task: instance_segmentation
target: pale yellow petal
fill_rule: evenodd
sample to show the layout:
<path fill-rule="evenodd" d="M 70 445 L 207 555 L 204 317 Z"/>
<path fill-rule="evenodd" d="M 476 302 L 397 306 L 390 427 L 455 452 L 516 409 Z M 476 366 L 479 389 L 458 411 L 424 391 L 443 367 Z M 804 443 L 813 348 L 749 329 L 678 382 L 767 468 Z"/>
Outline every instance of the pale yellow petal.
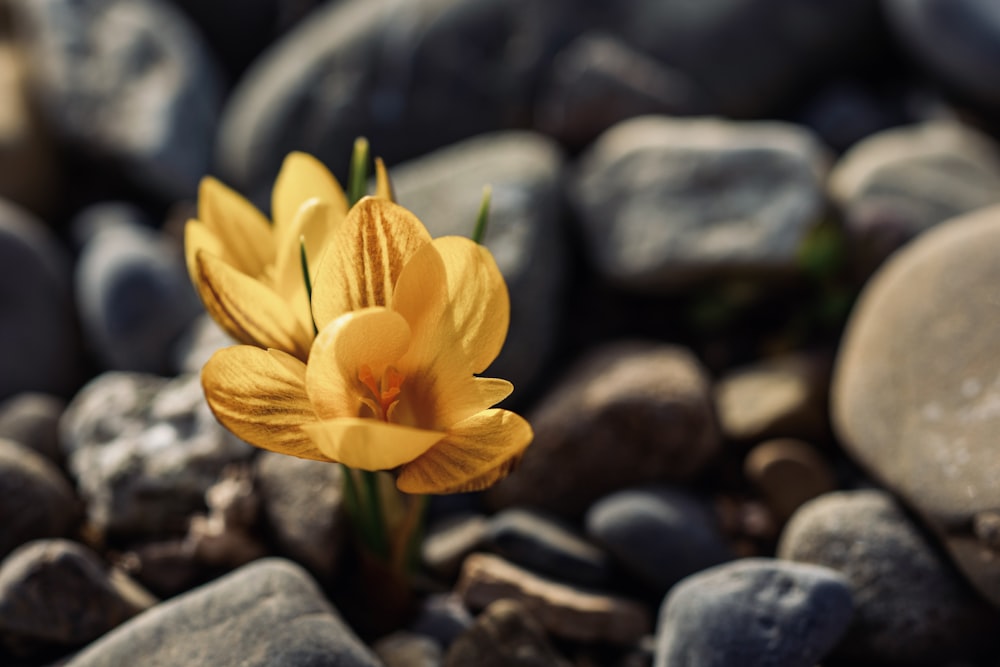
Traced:
<path fill-rule="evenodd" d="M 396 201 L 393 187 L 383 160 L 379 157 L 375 159 L 376 179 L 375 197 L 392 202 Z"/>
<path fill-rule="evenodd" d="M 317 421 L 305 391 L 305 365 L 293 357 L 276 350 L 265 350 L 249 346 L 232 346 L 218 351 L 211 357 L 202 370 L 202 382 L 207 402 L 219 421 L 234 434 L 257 447 L 302 458 L 329 461 L 302 429 L 303 425 Z"/>
<path fill-rule="evenodd" d="M 337 180 L 321 162 L 312 156 L 301 152 L 292 152 L 285 158 L 272 190 L 272 216 L 278 236 L 283 237 L 289 234 L 289 230 L 301 206 L 310 199 L 317 198 L 326 203 L 335 220 L 341 220 L 346 214 L 348 207 L 346 196 Z"/>
<path fill-rule="evenodd" d="M 442 432 L 429 431 L 371 419 L 347 418 L 317 422 L 303 427 L 323 454 L 352 468 L 364 470 L 390 470 L 409 462 L 424 454 L 444 436 Z"/>
<path fill-rule="evenodd" d="M 200 183 L 198 199 L 198 218 L 218 240 L 227 253 L 222 258 L 242 272 L 253 277 L 261 276 L 266 266 L 273 262 L 274 254 L 273 236 L 269 222 L 257 208 L 242 196 L 212 177 L 204 177 Z"/>
<path fill-rule="evenodd" d="M 320 261 L 313 292 L 313 312 L 317 325 L 321 328 L 344 313 L 371 306 L 391 306 L 393 288 L 403 268 L 418 249 L 430 242 L 430 236 L 421 222 L 408 210 L 385 200 L 366 197 L 359 201 L 330 237 L 327 248 Z"/>
<path fill-rule="evenodd" d="M 509 472 L 512 461 L 519 457 L 532 440 L 533 432 L 528 422 L 514 412 L 498 409 L 490 409 L 477 414 L 455 425 L 442 440 L 424 454 L 403 467 L 397 479 L 397 487 L 406 493 L 419 494 L 433 493 L 438 494 L 479 490 L 496 482 Z"/>
<path fill-rule="evenodd" d="M 196 274 L 196 265 L 195 258 L 200 250 L 225 260 L 227 255 L 218 237 L 210 231 L 206 225 L 197 219 L 189 219 L 185 225 L 184 234 L 185 258 L 189 275 L 194 282 Z"/>
<path fill-rule="evenodd" d="M 433 368 L 413 369 L 400 362 L 399 368 L 406 378 L 394 416 L 395 421 L 428 429 L 443 430 L 500 402 L 512 392 L 513 387 L 510 382 L 500 379 L 474 377 L 467 371 L 461 374 L 456 365 L 439 364 Z"/>
<path fill-rule="evenodd" d="M 264 348 L 274 348 L 288 352 L 301 359 L 305 359 L 308 354 L 313 332 L 305 330 L 292 309 L 283 299 L 268 287 L 233 268 L 224 262 L 205 252 L 199 252 L 196 257 L 194 279 L 207 310 L 219 325 L 238 341 Z"/>
<path fill-rule="evenodd" d="M 315 274 L 319 259 L 330 225 L 330 205 L 318 199 L 310 199 L 301 207 L 291 225 L 289 233 L 278 248 L 274 274 L 275 291 L 284 299 L 306 329 L 312 330 L 313 326 L 310 306 L 302 264 L 302 247 L 304 243 L 311 279 Z"/>
<path fill-rule="evenodd" d="M 442 237 L 421 248 L 406 265 L 397 283 L 393 298 L 393 308 L 405 316 L 413 332 L 413 341 L 410 354 L 415 365 L 430 365 L 446 362 L 469 364 L 468 373 L 482 373 L 499 353 L 506 338 L 509 324 L 509 299 L 505 281 L 489 250 L 464 237 Z"/>
<path fill-rule="evenodd" d="M 318 415 L 323 419 L 354 417 L 361 415 L 362 399 L 371 397 L 359 376 L 360 367 L 366 366 L 376 378 L 380 378 L 388 365 L 394 364 L 407 349 L 409 342 L 409 326 L 399 314 L 384 308 L 370 308 L 344 314 L 322 329 L 314 342 L 309 358 L 306 374 L 306 385 Z M 403 392 L 408 389 L 409 382 L 404 378 Z"/>

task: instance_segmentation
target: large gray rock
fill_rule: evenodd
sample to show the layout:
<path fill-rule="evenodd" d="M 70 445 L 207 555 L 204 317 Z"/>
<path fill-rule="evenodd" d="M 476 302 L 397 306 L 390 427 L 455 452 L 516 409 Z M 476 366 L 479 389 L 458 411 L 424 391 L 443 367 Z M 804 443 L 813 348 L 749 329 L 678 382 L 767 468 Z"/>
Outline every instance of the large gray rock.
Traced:
<path fill-rule="evenodd" d="M 834 647 L 850 623 L 852 612 L 851 593 L 846 581 L 841 575 L 825 567 L 755 558 L 720 565 L 688 577 L 671 590 L 660 609 L 654 667 L 694 666 L 703 667 L 812 667 Z"/>
<path fill-rule="evenodd" d="M 78 380 L 80 343 L 72 307 L 70 262 L 63 250 L 46 227 L 28 212 L 0 199 L 0 351 L 0 399 L 30 390 L 61 394 L 68 393 Z"/>
<path fill-rule="evenodd" d="M 86 503 L 88 518 L 93 527 L 102 533 L 123 537 L 162 536 L 184 533 L 190 517 L 205 507 L 205 494 L 228 464 L 249 458 L 255 450 L 220 427 L 205 402 L 198 376 L 191 373 L 171 380 L 137 373 L 108 372 L 95 378 L 75 396 L 60 421 L 61 439 L 69 468 Z"/>
<path fill-rule="evenodd" d="M 1000 265 L 995 249 L 1000 246 L 1000 207 L 990 207 L 936 226 L 895 254 L 867 284 L 848 323 L 834 373 L 832 399 L 834 425 L 847 452 L 916 510 L 935 532 L 977 589 L 995 603 L 1000 603 L 1000 539 L 994 527 L 1000 522 L 1000 460 L 995 453 L 1000 428 L 1000 345 L 994 331 Z"/>
<path fill-rule="evenodd" d="M 570 187 L 571 201 L 578 213 L 588 254 L 600 273 L 622 286 L 652 290 L 670 289 L 694 280 L 724 276 L 790 273 L 796 269 L 799 245 L 824 213 L 825 199 L 823 189 L 827 160 L 826 151 L 807 129 L 786 123 L 770 122 L 739 123 L 716 119 L 679 119 L 662 116 L 648 116 L 619 123 L 603 134 L 582 157 Z"/>
<path fill-rule="evenodd" d="M 541 135 L 522 132 L 503 132 L 473 138 L 403 164 L 390 172 L 398 202 L 415 212 L 434 237 L 446 235 L 472 236 L 485 185 L 492 188 L 490 215 L 484 243 L 493 254 L 509 288 L 511 304 L 511 326 L 503 351 L 485 375 L 506 378 L 522 391 L 534 380 L 552 347 L 559 325 L 560 289 L 566 281 L 565 242 L 560 223 L 561 213 L 560 181 L 564 159 L 555 143 Z"/>
<path fill-rule="evenodd" d="M 21 40 L 26 45 L 32 65 L 32 87 L 48 119 L 58 133 L 93 158 L 111 158 L 126 177 L 167 199 L 194 195 L 199 178 L 208 170 L 211 147 L 222 91 L 217 68 L 196 31 L 179 11 L 161 0 L 18 0 L 8 3 Z"/>
<path fill-rule="evenodd" d="M 887 492 L 874 490 L 829 493 L 805 504 L 795 513 L 781 536 L 778 552 L 782 558 L 824 566 L 839 572 L 850 583 L 856 612 L 850 627 L 835 651 L 840 664 L 917 665 L 934 666 L 995 655 L 999 644 L 995 633 L 1000 614 L 979 598 Z"/>
<path fill-rule="evenodd" d="M 553 388 L 530 417 L 536 437 L 513 473 L 487 492 L 489 501 L 497 506 L 531 505 L 567 516 L 581 516 L 596 499 L 620 489 L 652 481 L 685 481 L 694 479 L 718 452 L 720 440 L 712 409 L 707 372 L 688 350 L 676 346 L 620 343 L 595 350 Z"/>
<path fill-rule="evenodd" d="M 531 94 L 539 66 L 564 36 L 568 3 L 563 0 L 541 3 L 530 0 L 343 0 L 320 7 L 255 60 L 230 96 L 221 122 L 217 156 L 223 175 L 245 192 L 265 195 L 286 153 L 294 149 L 308 150 L 344 177 L 354 138 L 363 134 L 390 166 L 476 134 L 522 124 L 529 114 Z"/>
<path fill-rule="evenodd" d="M 141 665 L 151 667 L 290 667 L 379 667 L 381 663 L 359 640 L 331 606 L 313 580 L 297 565 L 278 559 L 264 559 L 248 565 L 216 581 L 156 606 L 96 641 L 69 661 L 65 667 L 131 667 L 141 655 Z"/>

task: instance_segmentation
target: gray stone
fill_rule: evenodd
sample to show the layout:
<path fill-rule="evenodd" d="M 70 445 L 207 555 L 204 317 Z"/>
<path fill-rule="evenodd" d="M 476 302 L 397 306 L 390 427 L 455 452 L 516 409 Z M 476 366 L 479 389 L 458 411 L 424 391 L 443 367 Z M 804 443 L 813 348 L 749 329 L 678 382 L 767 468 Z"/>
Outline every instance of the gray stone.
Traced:
<path fill-rule="evenodd" d="M 997 69 L 1000 65 L 1000 8 L 994 3 L 977 0 L 888 0 L 883 3 L 889 25 L 902 43 L 917 60 L 949 85 L 995 108 L 1000 105 L 1000 92 L 995 85 Z"/>
<path fill-rule="evenodd" d="M 610 572 L 609 558 L 605 552 L 587 540 L 574 528 L 566 522 L 542 512 L 526 508 L 511 508 L 500 512 L 491 517 L 487 525 L 486 539 L 491 549 L 505 558 L 530 570 L 566 582 L 591 586 L 599 586 L 606 583 Z"/>
<path fill-rule="evenodd" d="M 597 501 L 588 511 L 586 517 L 587 533 L 609 550 L 629 573 L 651 589 L 651 593 L 661 595 L 684 577 L 729 559 L 731 555 L 709 506 L 701 499 L 687 492 L 662 486 L 651 486 L 616 492 Z"/>
<path fill-rule="evenodd" d="M 884 131 L 866 138 L 847 151 L 833 168 L 828 183 L 830 196 L 843 212 L 845 228 L 851 249 L 851 259 L 860 277 L 866 277 L 893 252 L 912 238 L 944 220 L 1000 201 L 1000 150 L 990 138 L 972 128 L 953 121 L 933 121 Z"/>
<path fill-rule="evenodd" d="M 798 352 L 755 361 L 746 365 L 726 371 L 717 381 L 714 388 L 715 403 L 721 430 L 729 439 L 741 441 L 758 441 L 765 438 L 781 436 L 785 437 L 818 438 L 826 434 L 828 427 L 827 406 L 830 363 Z"/>
<path fill-rule="evenodd" d="M 0 403 L 0 438 L 14 441 L 27 447 L 40 454 L 53 463 L 60 465 L 63 459 L 58 440 L 58 421 L 67 404 L 64 400 L 50 394 L 31 392 L 25 392 L 14 396 Z"/>
<path fill-rule="evenodd" d="M 4 557 L 17 547 L 30 541 L 41 538 L 66 536 L 79 523 L 81 508 L 72 487 L 63 474 L 52 462 L 30 449 L 13 441 L 0 439 L 0 488 L 3 492 L 0 496 L 0 525 L 4 526 L 0 534 L 0 558 Z"/>
<path fill-rule="evenodd" d="M 583 155 L 570 186 L 571 202 L 578 212 L 588 254 L 599 272 L 613 282 L 634 289 L 666 291 L 692 281 L 729 276 L 752 276 L 793 273 L 797 266 L 799 245 L 824 213 L 823 183 L 828 155 L 819 142 L 806 128 L 779 122 L 734 122 L 715 119 L 680 119 L 663 116 L 648 116 L 625 121 L 607 130 Z"/>
<path fill-rule="evenodd" d="M 523 124 L 530 113 L 530 104 L 538 68 L 564 38 L 570 3 L 560 0 L 540 4 L 531 0 L 345 0 L 320 7 L 255 60 L 229 98 L 221 121 L 217 155 L 223 176 L 244 192 L 266 194 L 285 154 L 292 149 L 309 150 L 343 177 L 355 136 L 369 138 L 375 154 L 382 155 L 390 166 L 470 136 Z"/>
<path fill-rule="evenodd" d="M 424 597 L 420 602 L 409 629 L 414 632 L 432 638 L 445 648 L 449 647 L 456 638 L 471 627 L 475 620 L 458 595 L 451 593 L 435 593 Z"/>
<path fill-rule="evenodd" d="M 172 367 L 179 373 L 199 373 L 215 351 L 232 345 L 237 344 L 206 312 L 196 317 L 181 334 L 173 348 Z"/>
<path fill-rule="evenodd" d="M 957 660 L 994 657 L 1000 645 L 996 634 L 1000 613 L 979 599 L 889 494 L 875 490 L 829 493 L 804 505 L 791 519 L 781 537 L 778 549 L 780 557 L 826 566 L 840 572 L 852 587 L 855 610 L 854 620 L 835 652 L 845 664 L 942 665 Z"/>
<path fill-rule="evenodd" d="M 284 554 L 303 565 L 323 581 L 329 581 L 335 574 L 344 543 L 346 518 L 343 502 L 343 472 L 338 465 L 302 459 L 262 450 L 255 460 L 256 485 L 259 491 L 265 525 L 278 547 Z"/>
<path fill-rule="evenodd" d="M 358 639 L 330 605 L 312 579 L 298 566 L 280 559 L 264 559 L 250 564 L 218 580 L 156 606 L 96 641 L 69 661 L 65 667 L 131 667 L 139 655 L 146 667 L 289 667 L 379 667 L 381 663 Z"/>
<path fill-rule="evenodd" d="M 70 261 L 49 230 L 30 213 L 0 199 L 0 350 L 0 400 L 24 391 L 38 391 L 63 395 L 69 393 L 79 378 L 80 366 L 78 359 L 80 349 L 79 336 L 72 308 Z"/>
<path fill-rule="evenodd" d="M 120 570 L 108 567 L 95 552 L 79 543 L 58 539 L 35 540 L 20 547 L 0 563 L 0 640 L 13 652 L 25 656 L 47 651 L 56 646 L 68 649 L 86 644 L 155 604 L 157 600 Z"/>
<path fill-rule="evenodd" d="M 381 659 L 386 667 L 439 667 L 444 664 L 444 654 L 442 648 L 434 639 L 411 632 L 397 631 L 376 641 L 372 647 L 377 656 Z"/>
<path fill-rule="evenodd" d="M 614 491 L 652 481 L 682 481 L 694 479 L 718 452 L 720 442 L 709 395 L 710 388 L 706 371 L 692 354 L 684 348 L 665 345 L 622 343 L 596 349 L 569 372 L 529 416 L 536 436 L 514 473 L 487 492 L 487 499 L 496 506 L 533 506 L 563 515 L 579 516 L 597 499 Z"/>
<path fill-rule="evenodd" d="M 72 400 L 60 422 L 61 439 L 70 471 L 85 502 L 90 523 L 101 534 L 130 537 L 184 534 L 190 517 L 205 507 L 205 492 L 215 483 L 226 464 L 248 459 L 254 450 L 219 426 L 205 402 L 198 375 L 184 375 L 172 380 L 137 373 L 107 372 L 93 379 Z"/>
<path fill-rule="evenodd" d="M 580 642 L 605 642 L 613 644 L 631 644 L 650 631 L 651 621 L 648 610 L 638 602 L 619 596 L 595 592 L 581 587 L 571 586 L 530 572 L 492 554 L 474 554 L 465 560 L 460 578 L 454 589 L 470 609 L 484 609 L 499 599 L 508 598 L 521 601 L 553 636 Z"/>
<path fill-rule="evenodd" d="M 993 206 L 938 225 L 898 251 L 866 285 L 847 324 L 833 378 L 831 396 L 834 425 L 847 452 L 919 513 L 941 539 L 958 565 L 982 594 L 1000 605 L 1000 545 L 975 529 L 976 518 L 996 514 L 1000 504 L 1000 460 L 996 455 L 996 435 L 1000 429 L 1000 357 L 992 328 L 996 285 L 1000 283 L 1000 265 L 993 250 L 1000 242 L 1000 207 Z"/>
<path fill-rule="evenodd" d="M 524 604 L 515 600 L 500 599 L 492 603 L 478 616 L 474 625 L 454 642 L 449 650 L 444 664 L 448 667 L 465 667 L 471 665 L 486 667 L 569 667 L 570 663 L 557 653 L 546 634 L 544 627 L 533 616 L 530 609 Z"/>
<path fill-rule="evenodd" d="M 98 230 L 84 246 L 76 267 L 76 300 L 85 336 L 105 368 L 165 374 L 172 371 L 173 346 L 188 326 L 203 309 L 188 276 L 181 249 L 155 231 L 134 225 L 114 225 Z M 95 210 L 89 215 L 100 216 Z"/>
<path fill-rule="evenodd" d="M 753 558 L 720 565 L 687 578 L 676 586 L 663 602 L 658 623 L 655 667 L 689 665 L 701 667 L 812 667 L 834 647 L 849 625 L 852 614 L 851 592 L 846 580 L 835 571 L 819 566 Z"/>
<path fill-rule="evenodd" d="M 493 255 L 507 283 L 511 302 L 511 326 L 501 355 L 484 374 L 509 379 L 519 391 L 529 387 L 551 352 L 559 325 L 561 287 L 566 283 L 565 243 L 560 222 L 562 212 L 560 187 L 563 159 L 555 143 L 541 135 L 523 132 L 506 132 L 482 136 L 458 143 L 394 168 L 390 174 L 398 201 L 419 216 L 434 237 L 446 235 L 472 236 L 484 186 L 491 185 L 492 193 L 489 221 L 484 242 Z"/>
<path fill-rule="evenodd" d="M 458 512 L 428 522 L 425 536 L 421 544 L 421 562 L 428 570 L 444 578 L 453 578 L 457 575 L 466 556 L 482 547 L 486 538 L 488 527 L 487 519 L 481 514 L 469 512 Z"/>
<path fill-rule="evenodd" d="M 111 158 L 124 176 L 168 200 L 195 194 L 199 178 L 208 171 L 211 146 L 222 92 L 218 70 L 197 33 L 179 11 L 160 0 L 18 0 L 9 4 L 21 40 L 26 46 L 32 65 L 32 87 L 51 125 L 63 137 L 93 158 Z"/>

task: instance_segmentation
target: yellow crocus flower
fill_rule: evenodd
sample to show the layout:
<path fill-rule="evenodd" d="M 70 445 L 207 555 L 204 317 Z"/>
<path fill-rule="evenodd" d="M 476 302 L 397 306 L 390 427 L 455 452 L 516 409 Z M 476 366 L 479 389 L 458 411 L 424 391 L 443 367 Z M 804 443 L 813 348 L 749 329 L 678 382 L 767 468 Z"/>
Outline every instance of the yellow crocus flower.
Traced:
<path fill-rule="evenodd" d="M 228 334 L 241 343 L 282 350 L 300 359 L 306 359 L 314 337 L 314 332 L 303 274 L 301 257 L 302 247 L 314 267 L 329 237 L 347 214 L 349 206 L 343 189 L 326 167 L 312 156 L 294 151 L 284 161 L 272 191 L 272 223 L 249 201 L 214 178 L 204 177 L 199 189 L 197 218 L 188 221 L 185 230 L 185 251 L 189 273 L 208 312 Z M 385 198 L 392 198 L 384 167 L 379 161 L 376 195 Z"/>
<path fill-rule="evenodd" d="M 450 493 L 483 489 L 504 477 L 534 436 L 528 422 L 511 411 L 491 407 L 509 395 L 513 386 L 505 380 L 478 377 L 498 355 L 510 325 L 507 287 L 488 249 L 462 236 L 431 239 L 423 224 L 409 210 L 382 199 L 361 199 L 331 235 L 313 281 L 312 310 L 319 331 L 305 363 L 280 349 L 237 346 L 217 351 L 205 366 L 202 377 L 207 399 L 218 419 L 235 434 L 258 447 L 306 458 L 342 463 L 357 470 L 395 470 L 399 489 L 408 493 Z"/>

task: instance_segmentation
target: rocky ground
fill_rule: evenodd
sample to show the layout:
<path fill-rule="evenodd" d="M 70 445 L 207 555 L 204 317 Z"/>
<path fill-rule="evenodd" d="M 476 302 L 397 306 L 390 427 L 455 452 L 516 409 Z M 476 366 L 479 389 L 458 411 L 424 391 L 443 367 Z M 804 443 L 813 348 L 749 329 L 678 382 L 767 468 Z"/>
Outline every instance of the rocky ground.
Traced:
<path fill-rule="evenodd" d="M 701 0 L 328 0 L 0 0 L 0 665 L 465 666 L 997 666 L 1000 662 L 1000 302 L 1000 5 L 969 0 Z M 179 240 L 203 174 L 212 173 L 263 205 L 283 156 L 294 148 L 316 154 L 343 179 L 352 143 L 361 134 L 388 163 L 398 197 L 437 234 L 470 234 L 484 184 L 494 188 L 488 244 L 510 285 L 513 317 L 507 347 L 490 372 L 516 384 L 510 406 L 530 417 L 537 437 L 516 473 L 487 493 L 438 498 L 432 503 L 415 596 L 401 601 L 348 541 L 339 468 L 255 450 L 222 430 L 204 403 L 197 371 L 225 337 L 206 317 L 185 272 Z"/>

